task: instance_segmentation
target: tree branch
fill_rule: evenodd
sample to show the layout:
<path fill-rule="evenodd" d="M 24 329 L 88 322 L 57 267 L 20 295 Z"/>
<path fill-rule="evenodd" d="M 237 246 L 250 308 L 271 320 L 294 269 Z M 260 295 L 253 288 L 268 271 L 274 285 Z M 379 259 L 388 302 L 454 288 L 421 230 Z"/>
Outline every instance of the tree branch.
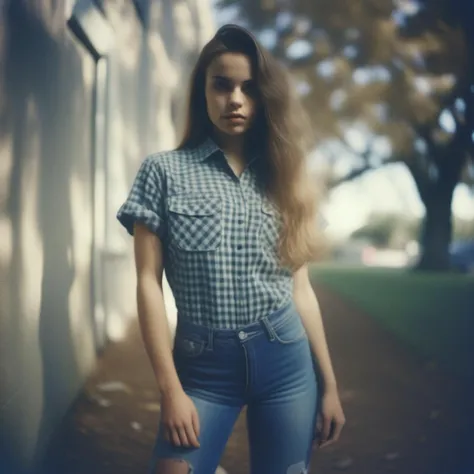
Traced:
<path fill-rule="evenodd" d="M 355 179 L 359 177 L 368 171 L 380 169 L 381 166 L 385 166 L 389 164 L 405 161 L 402 157 L 395 156 L 384 161 L 382 165 L 373 166 L 369 164 L 355 169 L 348 173 L 344 177 L 332 180 L 329 182 L 328 187 L 329 189 L 333 189 L 338 186 L 344 183 Z"/>

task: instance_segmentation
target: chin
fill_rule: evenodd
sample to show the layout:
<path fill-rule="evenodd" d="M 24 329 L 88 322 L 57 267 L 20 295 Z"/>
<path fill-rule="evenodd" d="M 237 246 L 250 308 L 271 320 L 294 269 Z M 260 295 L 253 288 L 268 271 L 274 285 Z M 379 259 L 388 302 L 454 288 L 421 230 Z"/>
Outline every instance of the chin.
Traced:
<path fill-rule="evenodd" d="M 247 127 L 243 126 L 235 126 L 231 127 L 219 127 L 219 130 L 223 133 L 230 136 L 235 136 L 244 135 L 247 131 Z"/>
<path fill-rule="evenodd" d="M 236 136 L 245 135 L 246 131 L 247 130 L 243 129 L 241 130 L 231 130 L 226 132 L 227 135 L 235 137 Z"/>

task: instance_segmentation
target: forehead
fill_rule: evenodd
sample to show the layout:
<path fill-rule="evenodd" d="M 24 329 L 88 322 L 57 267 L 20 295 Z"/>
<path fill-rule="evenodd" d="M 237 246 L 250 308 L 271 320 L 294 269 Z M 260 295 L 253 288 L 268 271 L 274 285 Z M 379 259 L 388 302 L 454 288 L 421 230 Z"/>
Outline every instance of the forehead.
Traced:
<path fill-rule="evenodd" d="M 236 82 L 245 81 L 252 79 L 252 68 L 250 60 L 246 55 L 239 53 L 223 53 L 213 59 L 208 68 L 208 75 L 213 76 L 217 75 L 229 78 Z"/>

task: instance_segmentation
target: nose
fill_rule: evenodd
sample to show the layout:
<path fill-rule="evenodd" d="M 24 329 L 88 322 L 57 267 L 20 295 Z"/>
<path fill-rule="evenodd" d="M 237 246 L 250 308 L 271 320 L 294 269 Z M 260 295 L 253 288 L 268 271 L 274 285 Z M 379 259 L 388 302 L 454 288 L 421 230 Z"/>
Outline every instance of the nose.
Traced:
<path fill-rule="evenodd" d="M 240 89 L 239 88 L 235 88 L 230 95 L 230 104 L 235 107 L 241 106 L 243 105 L 244 95 Z"/>

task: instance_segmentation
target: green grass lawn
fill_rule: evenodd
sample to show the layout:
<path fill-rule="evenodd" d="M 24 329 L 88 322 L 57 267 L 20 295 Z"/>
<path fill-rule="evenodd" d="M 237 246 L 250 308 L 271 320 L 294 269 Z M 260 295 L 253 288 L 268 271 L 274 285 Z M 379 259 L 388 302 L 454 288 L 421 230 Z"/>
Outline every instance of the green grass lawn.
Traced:
<path fill-rule="evenodd" d="M 432 358 L 461 376 L 474 377 L 474 276 L 468 276 L 449 274 L 422 274 L 396 269 L 349 268 L 329 264 L 315 266 L 310 270 L 313 281 L 324 284 L 348 301 L 353 303 L 388 329 L 417 349 L 422 355 Z"/>

